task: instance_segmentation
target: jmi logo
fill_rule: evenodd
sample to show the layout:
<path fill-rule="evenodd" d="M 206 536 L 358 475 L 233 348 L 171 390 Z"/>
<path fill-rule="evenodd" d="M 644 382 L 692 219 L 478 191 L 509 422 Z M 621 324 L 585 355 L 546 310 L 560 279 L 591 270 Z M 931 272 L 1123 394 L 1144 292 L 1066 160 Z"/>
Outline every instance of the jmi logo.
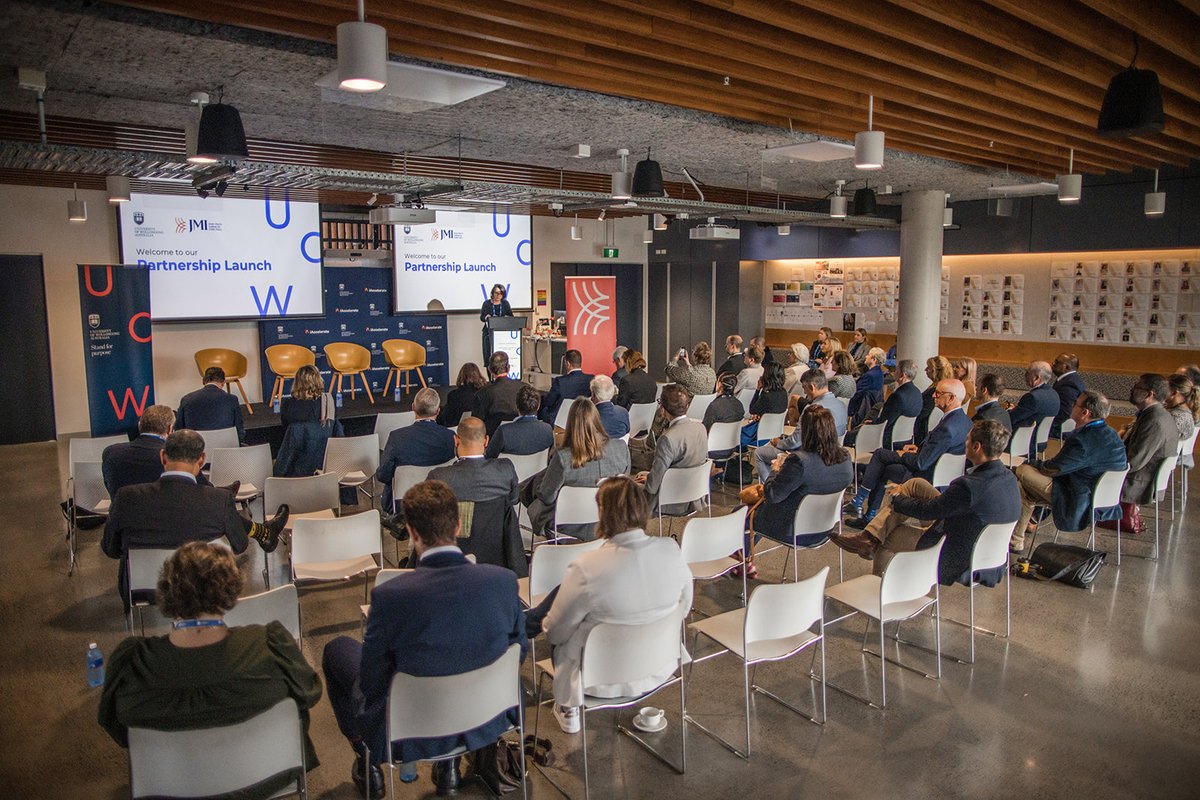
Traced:
<path fill-rule="evenodd" d="M 176 233 L 189 233 L 197 231 L 213 232 L 222 230 L 220 224 L 201 219 L 187 219 L 176 217 Z"/>
<path fill-rule="evenodd" d="M 456 231 L 452 229 L 433 229 L 431 235 L 432 240 L 462 239 L 463 235 L 461 231 Z"/>

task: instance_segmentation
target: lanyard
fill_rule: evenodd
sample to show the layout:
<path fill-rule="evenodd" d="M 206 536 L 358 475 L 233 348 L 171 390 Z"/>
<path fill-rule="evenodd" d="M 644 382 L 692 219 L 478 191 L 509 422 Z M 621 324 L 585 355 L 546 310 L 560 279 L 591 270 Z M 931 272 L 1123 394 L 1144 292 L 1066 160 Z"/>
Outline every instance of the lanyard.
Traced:
<path fill-rule="evenodd" d="M 172 622 L 172 627 L 177 630 L 180 629 L 218 627 L 222 627 L 226 625 L 224 619 L 183 619 Z"/>

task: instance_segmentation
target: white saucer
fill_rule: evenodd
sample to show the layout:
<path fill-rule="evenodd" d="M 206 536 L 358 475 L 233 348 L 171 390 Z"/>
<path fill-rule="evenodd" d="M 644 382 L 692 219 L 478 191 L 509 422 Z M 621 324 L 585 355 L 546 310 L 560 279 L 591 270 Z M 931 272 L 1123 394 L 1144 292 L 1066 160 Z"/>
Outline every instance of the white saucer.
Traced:
<path fill-rule="evenodd" d="M 633 717 L 633 725 L 638 729 L 645 732 L 659 732 L 663 730 L 667 727 L 667 721 L 665 715 L 661 718 L 657 726 L 645 722 L 640 714 Z"/>

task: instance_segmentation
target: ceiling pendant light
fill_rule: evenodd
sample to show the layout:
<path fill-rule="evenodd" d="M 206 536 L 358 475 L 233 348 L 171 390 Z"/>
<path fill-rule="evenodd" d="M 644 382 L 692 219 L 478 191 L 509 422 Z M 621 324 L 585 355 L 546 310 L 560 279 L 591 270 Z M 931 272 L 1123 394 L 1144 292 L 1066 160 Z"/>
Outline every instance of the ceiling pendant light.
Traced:
<path fill-rule="evenodd" d="M 570 228 L 570 236 L 571 240 L 578 241 L 582 240 L 582 230 L 578 223 L 578 214 L 575 217 L 575 223 Z"/>
<path fill-rule="evenodd" d="M 629 154 L 629 150 L 625 148 L 619 148 L 617 153 L 621 160 L 621 170 L 611 174 L 611 198 L 618 200 L 628 200 L 632 198 L 631 189 L 631 179 L 627 167 L 627 159 Z"/>
<path fill-rule="evenodd" d="M 197 154 L 199 125 L 198 114 L 187 121 L 184 126 L 186 159 L 189 163 L 198 164 L 208 164 L 215 163 L 218 159 L 208 156 L 201 156 Z M 201 114 L 209 102 L 209 95 L 204 92 L 199 91 L 190 93 L 189 102 L 194 105 Z"/>
<path fill-rule="evenodd" d="M 382 26 L 365 22 L 364 0 L 358 0 L 358 21 L 343 22 L 337 26 L 337 75 L 340 89 L 362 93 L 380 91 L 387 83 L 388 42 L 386 29 Z"/>
<path fill-rule="evenodd" d="M 843 219 L 847 216 L 847 198 L 841 193 L 846 180 L 840 179 L 836 181 L 835 193 L 830 199 L 830 218 Z"/>
<path fill-rule="evenodd" d="M 1057 179 L 1058 191 L 1057 195 L 1061 204 L 1072 204 L 1077 203 L 1081 200 L 1082 180 L 1082 175 L 1073 172 L 1073 148 L 1070 148 L 1068 174 L 1058 175 Z"/>
<path fill-rule="evenodd" d="M 875 215 L 877 208 L 876 192 L 868 186 L 856 190 L 853 199 L 855 216 L 871 216 Z"/>
<path fill-rule="evenodd" d="M 638 197 L 662 197 L 666 196 L 663 183 L 662 169 L 659 163 L 650 159 L 650 151 L 648 147 L 646 159 L 638 162 L 635 167 L 632 186 L 632 195 Z"/>
<path fill-rule="evenodd" d="M 1147 217 L 1162 216 L 1165 212 L 1166 192 L 1158 192 L 1158 187 L 1159 169 L 1154 170 L 1154 192 L 1145 194 L 1144 205 L 1144 212 Z"/>
<path fill-rule="evenodd" d="M 943 212 L 943 227 L 946 228 L 952 227 L 954 223 L 953 216 L 953 209 L 950 205 L 950 194 L 945 194 L 946 205 Z"/>
<path fill-rule="evenodd" d="M 652 244 L 654 241 L 654 229 L 648 228 L 643 231 L 643 243 L 648 244 Z"/>
<path fill-rule="evenodd" d="M 791 226 L 786 224 L 777 226 L 777 234 L 780 236 L 786 236 L 790 235 Z"/>
<path fill-rule="evenodd" d="M 240 114 L 236 108 L 219 102 L 207 105 L 202 110 L 197 137 L 196 158 L 212 161 L 249 158 L 245 134 Z"/>
<path fill-rule="evenodd" d="M 873 131 L 873 96 L 869 96 L 868 107 L 868 129 L 855 134 L 855 151 L 854 162 L 856 168 L 866 170 L 877 170 L 883 167 L 885 143 L 885 135 L 883 131 Z"/>
<path fill-rule="evenodd" d="M 1102 136 L 1114 138 L 1124 138 L 1160 132 L 1164 129 L 1164 115 L 1161 88 L 1158 76 L 1155 71 L 1134 68 L 1140 47 L 1140 40 L 1135 36 L 1135 51 L 1129 67 L 1115 75 L 1111 80 L 1102 102 L 1097 124 L 1097 133 Z"/>
<path fill-rule="evenodd" d="M 653 230 L 666 230 L 668 227 L 668 220 L 665 214 L 654 213 L 653 218 Z"/>
<path fill-rule="evenodd" d="M 112 175 L 106 177 L 106 184 L 109 203 L 116 204 L 127 202 L 131 200 L 130 193 L 131 191 L 130 180 L 127 176 Z"/>
<path fill-rule="evenodd" d="M 73 186 L 74 195 L 72 199 L 67 201 L 68 209 L 68 220 L 72 222 L 85 222 L 87 219 L 87 212 L 86 201 L 82 201 L 78 199 L 77 188 L 77 182 Z"/>

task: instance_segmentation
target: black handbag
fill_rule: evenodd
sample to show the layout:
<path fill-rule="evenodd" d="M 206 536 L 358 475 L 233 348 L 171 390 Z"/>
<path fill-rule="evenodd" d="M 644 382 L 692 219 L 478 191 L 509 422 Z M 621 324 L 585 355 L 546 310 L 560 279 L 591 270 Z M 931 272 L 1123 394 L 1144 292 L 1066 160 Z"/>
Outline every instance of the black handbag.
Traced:
<path fill-rule="evenodd" d="M 1105 561 L 1106 553 L 1077 546 L 1047 542 L 1036 546 L 1029 559 L 1020 559 L 1012 567 L 1013 575 L 1046 581 L 1055 580 L 1080 588 L 1087 588 L 1093 583 Z"/>

